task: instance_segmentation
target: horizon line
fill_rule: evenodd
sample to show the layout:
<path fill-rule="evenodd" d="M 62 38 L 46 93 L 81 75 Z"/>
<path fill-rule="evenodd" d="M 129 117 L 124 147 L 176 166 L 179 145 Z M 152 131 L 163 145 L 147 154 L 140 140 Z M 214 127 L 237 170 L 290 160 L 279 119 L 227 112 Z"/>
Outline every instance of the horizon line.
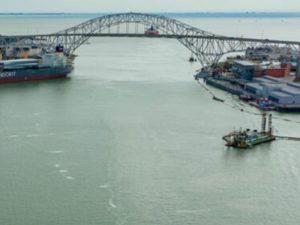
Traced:
<path fill-rule="evenodd" d="M 187 11 L 183 12 L 171 11 L 134 11 L 132 12 L 135 13 L 154 13 L 159 14 L 163 13 L 170 14 L 300 14 L 300 11 Z M 1 12 L 0 10 L 0 14 L 101 14 L 122 13 L 129 13 L 133 11 L 122 11 L 121 11 L 91 12 L 51 12 L 53 11 L 45 12 Z"/>

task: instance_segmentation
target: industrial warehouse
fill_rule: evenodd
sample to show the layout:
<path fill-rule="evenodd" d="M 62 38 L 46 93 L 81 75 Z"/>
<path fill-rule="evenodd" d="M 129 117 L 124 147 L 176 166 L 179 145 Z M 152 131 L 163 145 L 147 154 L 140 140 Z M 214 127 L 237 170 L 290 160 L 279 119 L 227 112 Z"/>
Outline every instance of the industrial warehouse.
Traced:
<path fill-rule="evenodd" d="M 275 107 L 282 111 L 290 110 L 291 111 L 296 110 L 300 108 L 300 84 L 292 82 L 288 82 L 283 79 L 276 78 L 269 76 L 265 76 L 262 78 L 254 78 L 253 81 L 246 83 L 244 89 L 245 93 L 251 96 L 260 96 L 268 99 L 273 103 Z"/>
<path fill-rule="evenodd" d="M 265 111 L 274 110 L 281 112 L 300 112 L 300 85 L 296 82 L 300 80 L 300 61 L 299 54 L 291 49 L 274 46 L 273 48 L 269 47 L 248 48 L 244 56 L 228 57 L 226 61 L 213 66 L 209 68 L 205 68 L 194 77 L 197 79 L 204 78 L 206 83 L 213 86 L 239 96 L 240 99 L 246 101 L 251 105 Z"/>

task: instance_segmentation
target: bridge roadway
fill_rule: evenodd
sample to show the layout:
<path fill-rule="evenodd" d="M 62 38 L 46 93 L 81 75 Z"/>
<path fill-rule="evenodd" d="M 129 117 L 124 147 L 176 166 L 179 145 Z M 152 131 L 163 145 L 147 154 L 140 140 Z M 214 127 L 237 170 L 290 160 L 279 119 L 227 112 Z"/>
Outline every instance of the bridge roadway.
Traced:
<path fill-rule="evenodd" d="M 259 42 L 263 44 L 273 44 L 296 45 L 300 45 L 300 41 L 289 41 L 270 39 L 247 38 L 237 37 L 222 36 L 200 35 L 183 35 L 169 34 L 151 35 L 147 35 L 139 33 L 74 33 L 58 33 L 54 34 L 50 34 L 28 35 L 22 35 L 4 36 L 0 36 L 0 38 L 8 40 L 21 40 L 23 39 L 42 40 L 45 38 L 54 37 L 66 37 L 77 36 L 90 38 L 91 37 L 126 37 L 133 38 L 131 37 L 144 38 L 161 38 L 174 39 L 195 38 L 208 39 L 215 40 L 230 41 L 253 42 Z"/>

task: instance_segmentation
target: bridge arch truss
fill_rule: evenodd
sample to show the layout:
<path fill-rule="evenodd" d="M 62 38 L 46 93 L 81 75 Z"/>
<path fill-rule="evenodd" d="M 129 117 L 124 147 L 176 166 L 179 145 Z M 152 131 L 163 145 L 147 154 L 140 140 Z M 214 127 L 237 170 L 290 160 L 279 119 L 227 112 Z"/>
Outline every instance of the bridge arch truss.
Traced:
<path fill-rule="evenodd" d="M 129 33 L 126 29 L 125 33 L 120 33 L 120 31 L 113 33 L 107 32 L 111 27 L 118 26 L 121 24 L 141 24 L 147 27 L 154 25 L 160 32 L 159 38 L 171 38 L 176 39 L 191 51 L 198 59 L 202 66 L 210 65 L 219 61 L 223 55 L 232 52 L 244 51 L 250 47 L 265 46 L 269 45 L 284 46 L 292 50 L 300 52 L 300 42 L 263 39 L 229 37 L 215 34 L 196 28 L 174 19 L 163 16 L 151 14 L 134 13 L 125 13 L 106 15 L 93 19 L 59 32 L 51 34 L 30 36 L 33 39 L 38 40 L 46 46 L 53 49 L 58 44 L 63 44 L 67 54 L 73 54 L 75 50 L 87 41 L 90 37 L 99 36 L 119 36 L 147 37 L 142 33 Z M 17 39 L 25 38 L 29 36 L 18 36 Z"/>

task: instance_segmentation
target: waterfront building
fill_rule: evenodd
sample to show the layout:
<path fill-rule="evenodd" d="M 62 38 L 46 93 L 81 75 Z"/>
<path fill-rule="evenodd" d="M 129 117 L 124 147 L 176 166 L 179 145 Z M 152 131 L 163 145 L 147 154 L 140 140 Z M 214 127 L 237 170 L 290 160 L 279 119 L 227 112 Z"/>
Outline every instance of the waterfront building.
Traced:
<path fill-rule="evenodd" d="M 246 80 L 252 80 L 253 78 L 260 77 L 267 75 L 273 77 L 281 78 L 286 77 L 290 74 L 291 68 L 291 64 L 289 63 L 281 63 L 277 61 L 276 62 L 266 61 L 262 62 L 258 62 L 247 60 L 235 60 L 232 68 L 232 72 L 240 77 Z"/>
<path fill-rule="evenodd" d="M 278 104 L 295 105 L 299 105 L 300 103 L 300 85 L 292 82 L 289 82 L 285 80 L 272 77 L 268 76 L 264 76 L 263 78 L 254 78 L 253 81 L 249 82 L 245 85 L 245 91 L 250 94 L 258 96 L 262 96 L 267 98 L 273 102 Z"/>

